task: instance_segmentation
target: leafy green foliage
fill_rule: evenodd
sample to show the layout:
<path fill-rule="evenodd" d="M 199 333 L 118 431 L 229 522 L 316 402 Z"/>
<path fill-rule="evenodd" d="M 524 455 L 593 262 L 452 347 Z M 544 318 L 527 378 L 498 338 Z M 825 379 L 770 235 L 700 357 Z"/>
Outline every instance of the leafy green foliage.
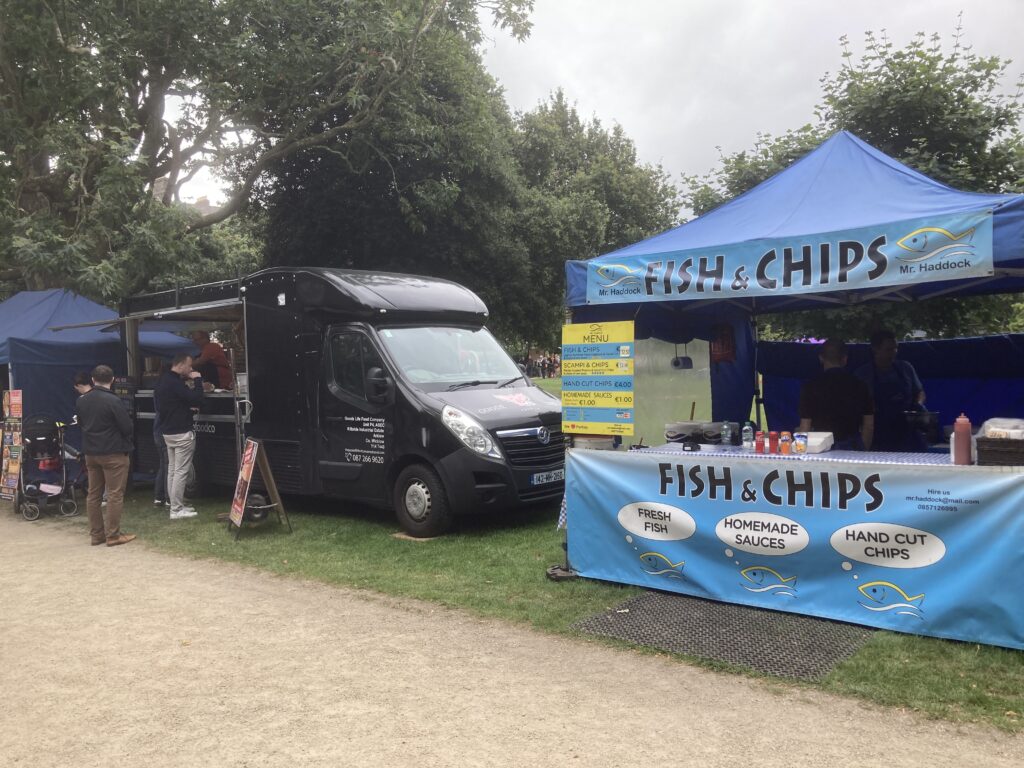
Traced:
<path fill-rule="evenodd" d="M 24 286 L 74 285 L 104 298 L 139 290 L 160 274 L 187 273 L 180 265 L 208 257 L 208 247 L 196 233 L 243 210 L 268 167 L 294 155 L 350 139 L 373 121 L 420 66 L 422 41 L 441 25 L 468 40 L 479 40 L 478 9 L 492 10 L 495 22 L 521 37 L 528 31 L 531 0 L 219 0 L 7 0 L 0 13 L 0 278 Z M 234 183 L 234 194 L 220 210 L 198 216 L 172 209 L 182 183 L 211 163 L 223 169 Z"/>
<path fill-rule="evenodd" d="M 834 77 L 823 79 L 823 102 L 819 109 L 822 124 L 834 130 L 847 129 L 867 142 L 925 174 L 959 189 L 984 192 L 1020 191 L 1023 172 L 1021 122 L 1024 108 L 1019 93 L 1005 93 L 1002 88 L 1010 62 L 975 54 L 961 42 L 962 30 L 957 28 L 949 53 L 943 53 L 941 36 L 919 33 L 904 49 L 897 49 L 886 36 L 865 35 L 865 52 L 857 64 L 843 38 L 844 65 Z"/>
<path fill-rule="evenodd" d="M 661 169 L 638 164 L 634 146 L 618 126 L 606 131 L 597 121 L 583 122 L 560 92 L 534 111 L 512 118 L 495 83 L 484 71 L 474 47 L 457 35 L 437 31 L 423 42 L 423 68 L 416 80 L 410 80 L 369 129 L 347 144 L 282 162 L 271 171 L 273 178 L 260 192 L 267 214 L 268 261 L 272 264 L 300 264 L 427 273 L 459 281 L 478 292 L 492 311 L 490 326 L 510 345 L 556 346 L 560 323 L 565 259 L 588 258 L 672 226 L 678 206 L 677 193 Z"/>

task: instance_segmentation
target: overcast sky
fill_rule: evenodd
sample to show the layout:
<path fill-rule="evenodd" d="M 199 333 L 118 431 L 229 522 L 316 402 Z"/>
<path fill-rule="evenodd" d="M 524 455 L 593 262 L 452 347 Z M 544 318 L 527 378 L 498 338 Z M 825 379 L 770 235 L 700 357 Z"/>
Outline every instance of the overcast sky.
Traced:
<path fill-rule="evenodd" d="M 840 36 L 847 35 L 856 60 L 863 50 L 864 32 L 885 30 L 897 47 L 907 45 L 918 31 L 941 33 L 944 41 L 952 40 L 959 12 L 963 10 L 964 39 L 980 55 L 1013 59 L 1005 86 L 1012 90 L 1024 67 L 1024 0 L 568 0 L 536 0 L 531 37 L 521 44 L 495 29 L 484 51 L 486 66 L 503 86 L 511 109 L 529 110 L 560 86 L 584 117 L 596 116 L 604 123 L 618 122 L 635 142 L 642 161 L 662 164 L 676 181 L 681 173 L 705 174 L 717 164 L 719 145 L 726 154 L 751 147 L 758 131 L 778 134 L 812 121 L 814 108 L 820 99 L 820 78 L 841 66 Z"/>

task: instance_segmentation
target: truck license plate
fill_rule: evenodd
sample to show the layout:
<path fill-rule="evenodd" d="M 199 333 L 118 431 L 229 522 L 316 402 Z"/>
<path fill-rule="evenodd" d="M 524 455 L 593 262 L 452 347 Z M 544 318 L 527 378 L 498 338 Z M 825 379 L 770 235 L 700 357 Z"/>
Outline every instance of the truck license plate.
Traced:
<path fill-rule="evenodd" d="M 531 476 L 531 485 L 537 485 L 551 483 L 564 480 L 564 469 L 552 471 L 551 472 L 537 473 Z"/>

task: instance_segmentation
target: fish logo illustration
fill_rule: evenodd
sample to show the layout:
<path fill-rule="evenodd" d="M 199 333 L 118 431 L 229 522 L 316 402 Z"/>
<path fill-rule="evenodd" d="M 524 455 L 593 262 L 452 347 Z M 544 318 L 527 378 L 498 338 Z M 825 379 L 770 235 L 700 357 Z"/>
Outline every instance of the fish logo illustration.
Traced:
<path fill-rule="evenodd" d="M 937 227 L 922 227 L 908 234 L 897 241 L 896 245 L 913 255 L 897 255 L 900 260 L 913 263 L 928 260 L 938 256 L 952 257 L 957 256 L 971 255 L 975 246 L 963 241 L 968 240 L 972 237 L 975 231 L 973 227 L 959 234 L 955 234 L 945 229 Z"/>
<path fill-rule="evenodd" d="M 920 606 L 925 597 L 924 593 L 915 596 L 911 596 L 898 586 L 890 582 L 884 581 L 873 581 L 859 586 L 858 590 L 871 604 L 858 601 L 861 606 L 872 611 L 881 612 L 896 611 L 897 615 L 908 615 L 922 618 Z"/>
<path fill-rule="evenodd" d="M 769 592 L 773 594 L 795 597 L 796 576 L 784 577 L 772 568 L 758 565 L 748 567 L 739 572 L 748 583 L 740 583 L 743 587 L 749 591 L 757 593 Z"/>
<path fill-rule="evenodd" d="M 631 268 L 625 265 L 619 264 L 605 265 L 596 267 L 596 271 L 599 278 L 608 282 L 602 283 L 600 287 L 607 288 L 614 287 L 620 285 L 631 285 L 641 283 L 641 278 L 635 274 L 642 268 Z"/>
<path fill-rule="evenodd" d="M 644 566 L 644 571 L 651 575 L 665 576 L 669 578 L 682 578 L 682 572 L 685 565 L 685 561 L 681 561 L 674 563 L 668 558 L 661 554 L 653 551 L 640 555 L 640 559 Z"/>

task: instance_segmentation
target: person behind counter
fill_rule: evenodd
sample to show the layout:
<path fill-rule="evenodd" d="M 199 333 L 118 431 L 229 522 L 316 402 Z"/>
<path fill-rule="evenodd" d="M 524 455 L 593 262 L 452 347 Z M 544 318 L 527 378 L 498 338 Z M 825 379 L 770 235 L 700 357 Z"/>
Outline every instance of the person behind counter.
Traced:
<path fill-rule="evenodd" d="M 200 355 L 193 360 L 192 367 L 202 375 L 205 380 L 222 389 L 233 389 L 231 367 L 223 348 L 219 343 L 212 341 L 209 333 L 202 331 L 196 331 L 190 334 L 190 338 L 200 351 Z"/>
<path fill-rule="evenodd" d="M 199 406 L 203 399 L 202 375 L 192 368 L 192 356 L 178 353 L 173 359 L 170 369 L 161 375 L 154 389 L 154 396 L 159 412 L 159 426 L 168 450 L 168 468 L 167 491 L 170 503 L 170 519 L 177 519 L 196 516 L 196 511 L 184 504 L 185 488 L 196 444 L 196 438 L 193 426 L 193 408 Z M 186 385 L 186 380 L 192 380 L 193 387 Z"/>
<path fill-rule="evenodd" d="M 847 350 L 845 342 L 836 338 L 830 338 L 821 347 L 818 357 L 824 372 L 805 384 L 801 391 L 799 409 L 800 422 L 798 432 L 820 431 L 832 433 L 835 447 L 839 449 L 852 450 L 870 449 L 873 444 L 874 418 L 874 408 L 870 391 L 863 381 L 847 370 Z"/>
<path fill-rule="evenodd" d="M 907 420 L 906 412 L 918 409 L 925 402 L 925 393 L 915 370 L 910 363 L 896 359 L 898 346 L 895 336 L 890 330 L 880 330 L 871 335 L 870 342 L 873 360 L 857 369 L 855 373 L 870 389 L 875 405 L 875 431 L 873 449 L 880 451 L 920 451 L 925 449 L 922 438 Z"/>

